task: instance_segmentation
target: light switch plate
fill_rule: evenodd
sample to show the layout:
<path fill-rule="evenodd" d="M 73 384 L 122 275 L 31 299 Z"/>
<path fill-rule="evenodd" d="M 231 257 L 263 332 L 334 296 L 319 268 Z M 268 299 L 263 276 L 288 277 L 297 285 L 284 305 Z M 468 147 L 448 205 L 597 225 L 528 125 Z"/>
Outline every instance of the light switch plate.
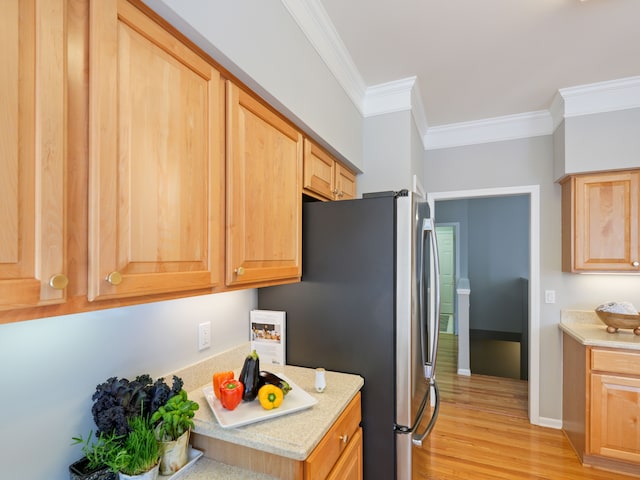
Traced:
<path fill-rule="evenodd" d="M 198 346 L 199 350 L 203 350 L 211 347 L 211 322 L 205 322 L 199 324 L 198 335 Z"/>
<path fill-rule="evenodd" d="M 555 290 L 545 290 L 545 303 L 550 304 L 554 304 L 556 300 L 555 299 Z"/>

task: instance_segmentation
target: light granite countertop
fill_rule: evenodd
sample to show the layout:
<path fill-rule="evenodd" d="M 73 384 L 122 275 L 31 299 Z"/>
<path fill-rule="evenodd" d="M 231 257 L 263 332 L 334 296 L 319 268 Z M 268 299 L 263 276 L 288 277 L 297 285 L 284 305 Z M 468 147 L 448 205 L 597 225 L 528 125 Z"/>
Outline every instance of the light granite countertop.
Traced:
<path fill-rule="evenodd" d="M 634 334 L 632 330 L 626 329 L 621 329 L 615 333 L 608 333 L 605 325 L 599 318 L 594 311 L 562 310 L 559 328 L 582 344 L 588 346 L 596 346 L 614 348 L 621 348 L 633 350 L 640 350 L 640 336 Z"/>
<path fill-rule="evenodd" d="M 182 480 L 279 480 L 275 477 L 233 466 L 202 457 L 195 464 L 180 474 L 179 479 Z M 165 478 L 169 479 L 172 477 L 165 477 L 159 476 L 160 480 Z"/>
<path fill-rule="evenodd" d="M 216 419 L 202 391 L 203 387 L 211 385 L 212 374 L 217 371 L 231 370 L 239 372 L 247 355 L 250 351 L 249 342 L 173 373 L 182 378 L 190 399 L 198 402 L 200 407 L 194 419 L 195 427 L 193 432 L 231 443 L 256 449 L 295 460 L 305 460 L 332 426 L 344 409 L 363 387 L 364 381 L 362 376 L 330 371 L 325 371 L 326 389 L 321 394 L 315 391 L 315 369 L 292 366 L 261 365 L 261 369 L 284 374 L 295 384 L 317 400 L 317 403 L 308 409 L 243 426 L 234 428 L 222 428 Z M 222 464 L 206 458 L 202 458 L 180 477 L 185 480 L 214 479 L 220 478 L 239 480 L 269 480 L 273 477 Z"/>

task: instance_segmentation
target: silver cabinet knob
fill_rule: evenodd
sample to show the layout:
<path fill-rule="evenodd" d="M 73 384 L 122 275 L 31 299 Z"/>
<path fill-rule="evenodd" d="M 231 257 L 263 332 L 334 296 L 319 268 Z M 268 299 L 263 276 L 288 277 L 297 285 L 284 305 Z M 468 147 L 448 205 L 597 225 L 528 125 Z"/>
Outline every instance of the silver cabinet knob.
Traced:
<path fill-rule="evenodd" d="M 632 261 L 632 266 L 635 267 L 636 267 L 640 266 L 640 262 L 636 261 L 634 261 L 633 263 Z"/>
<path fill-rule="evenodd" d="M 239 267 L 234 270 L 234 271 L 238 276 L 242 276 L 245 272 L 245 269 L 243 267 Z"/>
<path fill-rule="evenodd" d="M 338 438 L 343 442 L 341 443 L 345 444 L 347 443 L 349 438 L 348 434 L 343 434 L 345 435 L 342 435 Z"/>

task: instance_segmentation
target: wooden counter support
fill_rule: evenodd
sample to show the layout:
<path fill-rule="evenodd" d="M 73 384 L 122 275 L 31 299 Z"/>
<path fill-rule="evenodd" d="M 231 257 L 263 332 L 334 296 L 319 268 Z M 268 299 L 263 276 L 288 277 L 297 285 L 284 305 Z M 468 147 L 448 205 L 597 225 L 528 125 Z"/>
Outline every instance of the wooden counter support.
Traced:
<path fill-rule="evenodd" d="M 596 346 L 585 346 L 565 332 L 563 338 L 563 430 L 583 464 L 620 472 L 637 474 L 640 469 L 640 351 L 617 348 L 608 348 Z"/>
<path fill-rule="evenodd" d="M 273 476 L 283 480 L 310 480 L 339 479 L 362 480 L 362 437 L 360 425 L 361 419 L 361 396 L 359 392 L 347 406 L 330 429 L 305 461 L 296 460 L 235 444 L 196 433 L 192 433 L 192 444 L 194 448 L 204 451 L 206 457 L 226 464 Z"/>

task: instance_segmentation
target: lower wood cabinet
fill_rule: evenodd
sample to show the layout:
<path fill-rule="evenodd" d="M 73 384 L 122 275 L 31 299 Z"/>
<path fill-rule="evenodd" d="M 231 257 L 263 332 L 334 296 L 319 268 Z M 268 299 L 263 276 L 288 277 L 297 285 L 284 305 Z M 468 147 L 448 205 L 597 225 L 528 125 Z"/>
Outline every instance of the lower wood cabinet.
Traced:
<path fill-rule="evenodd" d="M 563 429 L 583 464 L 625 472 L 638 472 L 640 463 L 640 351 L 584 346 L 565 333 L 563 339 L 563 373 L 564 377 L 563 398 Z"/>
<path fill-rule="evenodd" d="M 347 447 L 337 462 L 326 480 L 363 480 L 363 453 L 362 428 L 358 429 Z"/>
<path fill-rule="evenodd" d="M 360 395 L 358 395 L 347 407 L 305 462 L 305 471 L 304 480 L 322 480 L 326 478 L 334 478 L 338 479 L 345 478 L 354 479 L 363 477 L 346 477 L 341 474 L 346 470 L 351 470 L 348 465 L 354 463 L 358 454 L 357 449 L 359 444 L 360 452 L 359 456 L 362 460 L 362 439 L 360 426 L 361 416 Z M 362 462 L 360 462 L 360 472 L 362 469 Z"/>
<path fill-rule="evenodd" d="M 590 432 L 587 452 L 591 454 L 636 463 L 640 466 L 640 351 L 636 353 L 622 350 L 591 348 L 591 384 Z"/>
<path fill-rule="evenodd" d="M 341 414 L 305 461 L 299 461 L 197 434 L 192 434 L 192 443 L 194 447 L 205 452 L 205 456 L 219 462 L 244 468 L 255 472 L 267 474 L 283 480 L 363 480 L 363 447 L 361 423 L 361 396 L 359 392 Z"/>

